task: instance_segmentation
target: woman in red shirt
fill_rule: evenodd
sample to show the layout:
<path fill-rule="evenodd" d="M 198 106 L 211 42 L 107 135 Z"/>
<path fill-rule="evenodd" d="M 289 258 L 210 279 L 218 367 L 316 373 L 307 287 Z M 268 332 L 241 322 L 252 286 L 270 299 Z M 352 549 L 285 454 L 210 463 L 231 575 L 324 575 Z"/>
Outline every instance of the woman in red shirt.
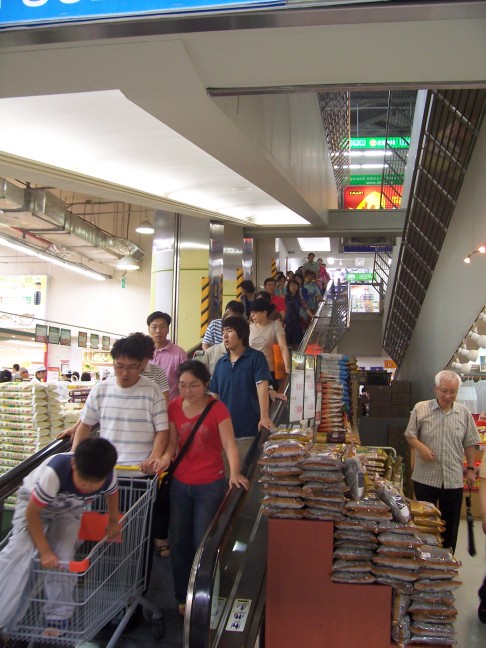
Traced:
<path fill-rule="evenodd" d="M 224 448 L 230 468 L 229 486 L 248 488 L 249 482 L 240 472 L 240 461 L 229 411 L 222 402 L 216 401 L 209 411 L 196 432 L 192 442 L 175 471 L 170 488 L 170 506 L 169 539 L 176 598 L 179 604 L 179 614 L 184 615 L 187 590 L 192 563 L 198 547 L 228 489 L 228 482 L 225 478 L 222 452 Z M 201 413 L 213 398 L 206 393 L 211 375 L 205 365 L 199 361 L 192 360 L 181 363 L 178 370 L 178 385 L 180 396 L 170 401 L 168 409 L 170 440 L 161 460 L 162 469 L 167 469 L 172 458 L 184 445 Z"/>

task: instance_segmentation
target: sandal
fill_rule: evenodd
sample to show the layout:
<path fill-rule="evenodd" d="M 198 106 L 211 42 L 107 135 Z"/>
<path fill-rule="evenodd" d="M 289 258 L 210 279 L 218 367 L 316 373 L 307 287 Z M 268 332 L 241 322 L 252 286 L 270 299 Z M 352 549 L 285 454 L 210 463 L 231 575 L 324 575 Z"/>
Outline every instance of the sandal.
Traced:
<path fill-rule="evenodd" d="M 156 555 L 162 558 L 167 558 L 170 554 L 170 550 L 168 540 L 155 540 L 154 549 L 156 553 Z"/>
<path fill-rule="evenodd" d="M 60 620 L 52 619 L 47 621 L 47 627 L 43 631 L 41 635 L 43 637 L 53 637 L 53 638 L 61 636 L 67 630 L 68 624 L 68 619 L 62 619 Z"/>

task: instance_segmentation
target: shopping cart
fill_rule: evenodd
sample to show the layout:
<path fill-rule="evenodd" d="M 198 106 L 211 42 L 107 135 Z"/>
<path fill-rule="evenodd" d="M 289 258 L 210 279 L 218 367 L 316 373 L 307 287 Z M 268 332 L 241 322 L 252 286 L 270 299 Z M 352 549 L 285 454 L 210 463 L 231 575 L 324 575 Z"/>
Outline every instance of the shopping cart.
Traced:
<path fill-rule="evenodd" d="M 159 609 L 142 596 L 148 583 L 148 553 L 151 549 L 151 516 L 157 488 L 157 477 L 144 476 L 140 473 L 129 476 L 128 471 L 139 470 L 135 467 L 117 466 L 119 481 L 120 505 L 122 528 L 121 537 L 111 541 L 104 537 L 107 521 L 104 497 L 98 498 L 90 510 L 83 513 L 79 536 L 80 543 L 74 561 L 56 570 L 41 568 L 39 560 L 34 558 L 25 599 L 21 607 L 21 619 L 5 629 L 5 634 L 11 638 L 36 643 L 44 643 L 76 646 L 91 639 L 105 626 L 115 618 L 120 620 L 107 646 L 113 648 L 138 605 L 151 615 L 153 636 L 156 640 L 164 635 L 164 621 Z M 47 585 L 51 589 L 59 583 L 61 587 L 73 588 L 73 613 L 59 636 L 45 636 L 46 626 L 45 609 L 49 602 L 45 593 Z"/>

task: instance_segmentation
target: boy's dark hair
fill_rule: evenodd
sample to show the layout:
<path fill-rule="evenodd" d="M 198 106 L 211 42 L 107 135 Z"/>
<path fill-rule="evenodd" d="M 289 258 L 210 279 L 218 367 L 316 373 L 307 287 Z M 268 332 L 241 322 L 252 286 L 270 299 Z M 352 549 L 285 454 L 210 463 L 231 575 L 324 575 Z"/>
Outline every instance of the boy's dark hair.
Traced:
<path fill-rule="evenodd" d="M 236 332 L 238 339 L 242 342 L 245 347 L 249 347 L 249 338 L 250 328 L 248 322 L 244 318 L 240 317 L 231 316 L 224 319 L 222 323 L 222 329 L 232 329 Z"/>
<path fill-rule="evenodd" d="M 264 288 L 266 284 L 270 282 L 276 282 L 276 279 L 273 277 L 268 277 L 264 280 L 263 284 Z"/>
<path fill-rule="evenodd" d="M 315 280 L 316 274 L 315 272 L 311 270 L 307 270 L 305 273 L 305 277 L 312 276 Z"/>
<path fill-rule="evenodd" d="M 184 372 L 189 372 L 196 378 L 200 380 L 204 383 L 209 383 L 211 376 L 208 369 L 205 364 L 197 360 L 188 360 L 180 364 L 177 370 L 177 375 L 179 379 Z"/>
<path fill-rule="evenodd" d="M 241 288 L 246 291 L 252 293 L 254 293 L 256 289 L 255 286 L 251 280 L 243 280 L 240 285 Z"/>
<path fill-rule="evenodd" d="M 88 438 L 79 443 L 74 452 L 74 464 L 81 478 L 91 481 L 100 481 L 106 478 L 114 468 L 117 460 L 117 452 L 114 446 L 108 440 L 99 438 Z"/>
<path fill-rule="evenodd" d="M 146 353 L 145 358 L 152 359 L 155 351 L 155 344 L 153 340 L 150 336 L 140 332 L 136 332 L 129 335 L 129 337 L 138 341 L 138 340 L 145 345 Z"/>
<path fill-rule="evenodd" d="M 20 368 L 20 365 L 16 363 L 14 364 L 13 365 L 13 369 L 18 372 Z"/>
<path fill-rule="evenodd" d="M 315 258 L 315 254 L 313 252 L 309 252 L 307 256 L 309 258 L 311 256 Z"/>
<path fill-rule="evenodd" d="M 230 310 L 235 313 L 237 313 L 241 315 L 243 315 L 245 310 L 244 305 L 240 302 L 236 300 L 230 300 L 226 305 L 226 309 L 224 310 Z"/>
<path fill-rule="evenodd" d="M 145 340 L 138 337 L 138 334 L 132 334 L 127 337 L 117 340 L 114 344 L 111 350 L 111 355 L 114 361 L 115 360 L 123 356 L 141 362 L 147 358 L 147 346 Z"/>
<path fill-rule="evenodd" d="M 169 327 L 172 321 L 172 320 L 170 315 L 166 313 L 160 311 L 156 311 L 152 313 L 147 317 L 147 323 L 148 327 L 154 319 L 164 319 Z"/>

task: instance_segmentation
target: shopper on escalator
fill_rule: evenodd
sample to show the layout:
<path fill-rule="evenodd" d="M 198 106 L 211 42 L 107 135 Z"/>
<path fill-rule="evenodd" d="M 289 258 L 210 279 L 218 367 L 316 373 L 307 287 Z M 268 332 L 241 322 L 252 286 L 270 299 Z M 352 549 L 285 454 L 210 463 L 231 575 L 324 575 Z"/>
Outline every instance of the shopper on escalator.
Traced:
<path fill-rule="evenodd" d="M 262 352 L 249 347 L 249 324 L 243 318 L 229 317 L 223 321 L 223 340 L 228 353 L 217 362 L 209 387 L 210 392 L 216 395 L 228 408 L 231 415 L 240 456 L 244 458 L 260 428 L 274 429 L 274 425 L 269 415 L 269 397 L 286 400 L 286 395 L 275 392 L 271 386 L 271 376 L 267 361 Z"/>
<path fill-rule="evenodd" d="M 169 529 L 170 553 L 174 579 L 175 593 L 179 606 L 179 612 L 183 617 L 191 568 L 197 548 L 230 486 L 248 488 L 249 482 L 240 472 L 240 463 L 230 414 L 226 406 L 206 393 L 211 375 L 205 365 L 194 359 L 181 364 L 178 370 L 178 386 L 180 395 L 169 403 L 169 418 L 170 440 L 161 460 L 161 469 L 166 470 L 174 457 L 187 442 L 192 430 L 204 412 L 204 416 L 174 473 L 170 488 L 170 516 Z M 223 448 L 230 467 L 229 481 L 225 479 L 222 455 Z"/>

